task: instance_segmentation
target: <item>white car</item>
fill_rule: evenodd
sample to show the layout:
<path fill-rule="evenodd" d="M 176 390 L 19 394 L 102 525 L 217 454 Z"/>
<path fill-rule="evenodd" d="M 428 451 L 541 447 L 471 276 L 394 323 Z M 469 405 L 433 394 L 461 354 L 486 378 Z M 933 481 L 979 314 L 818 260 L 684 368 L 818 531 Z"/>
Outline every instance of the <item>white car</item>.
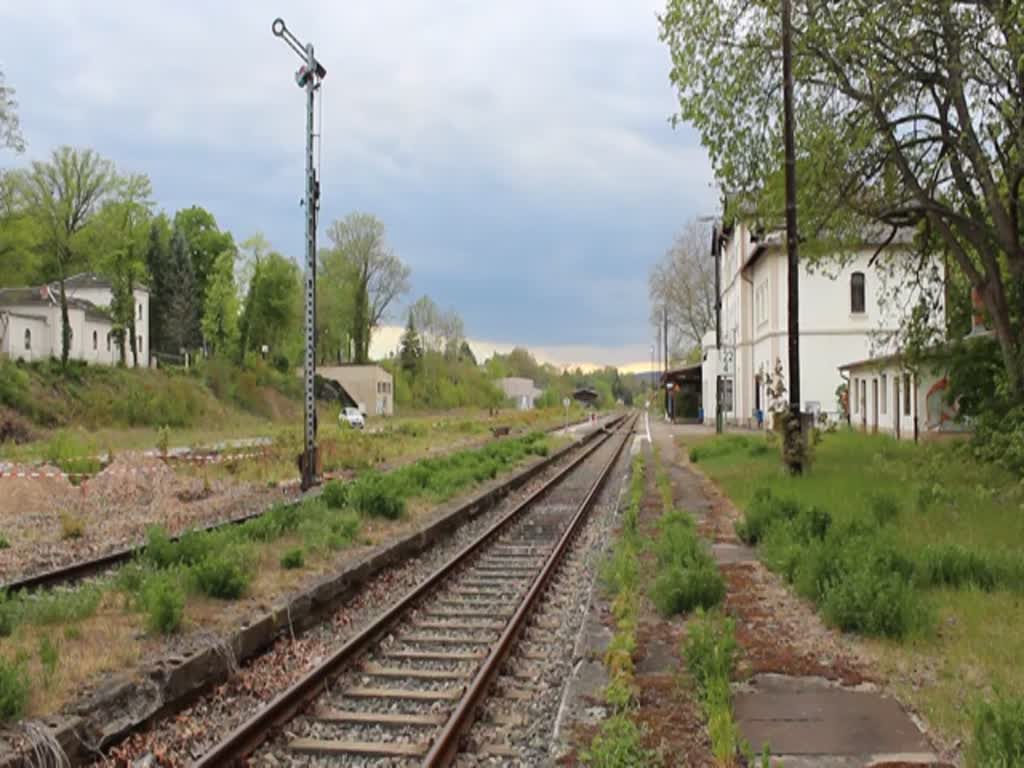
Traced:
<path fill-rule="evenodd" d="M 365 427 L 365 420 L 363 415 L 359 409 L 354 407 L 344 407 L 339 415 L 339 423 L 346 423 L 353 428 L 362 429 Z"/>

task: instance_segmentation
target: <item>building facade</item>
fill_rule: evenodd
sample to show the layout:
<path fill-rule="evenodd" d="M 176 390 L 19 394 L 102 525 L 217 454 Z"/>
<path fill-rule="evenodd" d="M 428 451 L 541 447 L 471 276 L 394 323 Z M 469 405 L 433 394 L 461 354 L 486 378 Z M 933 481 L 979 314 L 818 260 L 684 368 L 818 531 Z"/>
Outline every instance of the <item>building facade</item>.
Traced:
<path fill-rule="evenodd" d="M 496 383 L 503 393 L 505 398 L 514 402 L 517 410 L 529 410 L 534 408 L 536 400 L 541 396 L 542 391 L 536 388 L 532 379 L 520 377 L 508 377 L 497 379 Z"/>
<path fill-rule="evenodd" d="M 947 375 L 939 367 L 925 365 L 912 372 L 897 354 L 844 364 L 839 370 L 848 378 L 849 419 L 851 427 L 859 431 L 884 434 L 906 440 L 926 439 L 946 434 L 964 433 L 970 429 L 959 420 L 956 408 L 946 401 Z"/>
<path fill-rule="evenodd" d="M 63 342 L 59 285 L 54 283 L 31 287 L 0 289 L 0 353 L 11 359 L 30 361 L 61 357 Z M 113 297 L 112 283 L 95 273 L 84 273 L 65 279 L 65 285 L 71 334 L 68 358 L 93 364 L 117 365 L 121 359 L 119 342 L 109 310 Z M 149 367 L 149 294 L 145 287 L 139 286 L 134 291 L 135 328 L 139 367 Z M 126 364 L 134 365 L 130 347 L 126 345 Z"/>
<path fill-rule="evenodd" d="M 348 365 L 317 367 L 317 373 L 324 378 L 332 380 L 341 386 L 360 410 L 366 415 L 389 416 L 394 415 L 394 401 L 393 376 L 379 365 Z"/>
<path fill-rule="evenodd" d="M 769 426 L 773 400 L 788 400 L 788 266 L 784 232 L 774 232 L 756 239 L 746 225 L 738 222 L 722 241 L 720 260 L 721 347 L 713 331 L 703 338 L 702 390 L 705 422 L 714 424 L 717 399 L 717 377 L 721 374 L 725 422 L 746 426 Z M 908 307 L 915 303 L 917 288 L 905 288 L 898 301 L 892 301 L 893 280 L 903 280 L 886 266 L 905 253 L 906 244 L 897 240 L 892 245 L 866 241 L 860 249 L 820 261 L 817 267 L 802 260 L 799 275 L 800 364 L 802 409 L 836 421 L 843 415 L 836 393 L 844 381 L 838 367 L 850 362 L 889 352 Z"/>

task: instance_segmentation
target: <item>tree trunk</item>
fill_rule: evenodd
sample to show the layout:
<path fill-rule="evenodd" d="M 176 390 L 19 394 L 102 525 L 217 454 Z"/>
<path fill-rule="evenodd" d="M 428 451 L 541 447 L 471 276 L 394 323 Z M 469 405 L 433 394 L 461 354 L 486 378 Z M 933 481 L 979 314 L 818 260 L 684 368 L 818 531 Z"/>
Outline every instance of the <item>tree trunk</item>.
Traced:
<path fill-rule="evenodd" d="M 61 334 L 62 339 L 61 362 L 62 368 L 66 368 L 69 359 L 71 336 L 71 332 L 67 300 L 65 288 L 63 264 L 62 264 L 59 279 L 62 333 Z"/>
<path fill-rule="evenodd" d="M 136 336 L 136 311 L 133 284 L 130 275 L 128 278 L 127 292 L 129 301 L 128 326 L 133 363 L 133 367 L 138 367 L 139 363 Z"/>
<path fill-rule="evenodd" d="M 995 332 L 1000 348 L 1011 394 L 1016 401 L 1024 398 L 1024 351 L 1020 340 L 1014 332 L 1006 297 L 998 288 L 990 290 L 989 286 L 980 286 L 984 303 L 993 323 Z"/>

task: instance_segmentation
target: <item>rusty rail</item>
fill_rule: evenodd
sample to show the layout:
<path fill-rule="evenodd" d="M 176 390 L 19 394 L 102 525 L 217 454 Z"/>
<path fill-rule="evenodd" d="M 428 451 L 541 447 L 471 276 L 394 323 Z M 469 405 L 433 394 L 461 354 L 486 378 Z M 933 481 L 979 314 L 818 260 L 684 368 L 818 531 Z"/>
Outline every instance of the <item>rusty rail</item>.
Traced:
<path fill-rule="evenodd" d="M 194 763 L 195 768 L 212 768 L 244 764 L 244 759 L 261 745 L 272 731 L 288 722 L 324 692 L 330 680 L 390 630 L 414 605 L 513 523 L 530 507 L 587 459 L 594 452 L 612 438 L 612 433 L 601 434 L 600 430 L 595 433 L 596 438 L 589 444 L 566 466 L 441 566 L 424 581 L 411 590 L 324 661 L 293 684 Z M 615 460 L 606 467 L 585 502 L 588 507 Z M 453 725 L 451 738 L 457 738 L 465 719 L 463 715 L 458 728 Z M 569 544 L 564 535 L 558 544 L 561 552 Z M 627 417 L 623 416 L 614 420 L 614 425 L 621 425 Z M 535 598 L 540 592 L 531 589 L 530 595 Z M 621 444 L 615 454 L 616 459 L 621 451 Z"/>

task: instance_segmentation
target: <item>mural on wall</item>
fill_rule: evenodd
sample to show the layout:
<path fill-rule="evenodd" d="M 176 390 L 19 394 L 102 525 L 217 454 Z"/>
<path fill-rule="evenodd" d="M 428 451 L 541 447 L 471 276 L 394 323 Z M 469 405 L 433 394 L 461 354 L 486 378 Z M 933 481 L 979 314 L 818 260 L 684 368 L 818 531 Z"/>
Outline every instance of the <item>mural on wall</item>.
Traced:
<path fill-rule="evenodd" d="M 958 420 L 959 412 L 957 405 L 949 403 L 946 398 L 946 392 L 948 388 L 948 378 L 944 376 L 930 387 L 925 398 L 926 420 L 926 428 L 931 431 L 954 432 L 969 431 L 969 426 Z"/>

